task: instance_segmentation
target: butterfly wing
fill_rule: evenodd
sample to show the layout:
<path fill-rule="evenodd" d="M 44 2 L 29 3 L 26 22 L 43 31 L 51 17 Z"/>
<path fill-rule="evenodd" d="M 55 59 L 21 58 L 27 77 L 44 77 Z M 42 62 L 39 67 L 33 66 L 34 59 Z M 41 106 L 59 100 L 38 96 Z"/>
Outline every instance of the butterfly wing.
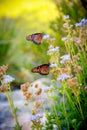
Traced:
<path fill-rule="evenodd" d="M 42 75 L 48 75 L 49 73 L 49 65 L 47 64 L 42 65 L 40 67 L 40 71 L 38 72 Z"/>
<path fill-rule="evenodd" d="M 38 45 L 41 44 L 43 36 L 43 34 L 39 33 L 34 34 L 32 35 L 33 37 L 32 41 L 36 44 Z"/>
<path fill-rule="evenodd" d="M 38 73 L 42 75 L 48 75 L 49 73 L 49 64 L 45 64 L 41 65 L 32 69 L 33 74 L 34 73 Z"/>
<path fill-rule="evenodd" d="M 33 73 L 39 73 L 39 67 L 34 67 L 32 70 Z"/>
<path fill-rule="evenodd" d="M 25 38 L 29 41 L 34 41 L 32 42 L 38 45 L 40 45 L 42 41 L 43 35 L 42 33 L 37 33 L 30 35 Z"/>
<path fill-rule="evenodd" d="M 33 40 L 33 36 L 32 35 L 28 35 L 26 38 L 26 40 L 31 41 Z"/>

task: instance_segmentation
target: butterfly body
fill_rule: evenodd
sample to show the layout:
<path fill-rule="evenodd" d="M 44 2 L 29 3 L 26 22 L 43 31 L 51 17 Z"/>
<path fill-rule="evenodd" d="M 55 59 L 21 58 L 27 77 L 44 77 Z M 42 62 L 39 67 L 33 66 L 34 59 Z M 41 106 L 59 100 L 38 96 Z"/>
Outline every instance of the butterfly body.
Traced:
<path fill-rule="evenodd" d="M 31 41 L 36 44 L 39 45 L 41 44 L 43 37 L 44 34 L 42 33 L 36 33 L 34 34 L 29 35 L 25 38 L 29 41 Z"/>
<path fill-rule="evenodd" d="M 33 74 L 34 73 L 38 73 L 42 75 L 48 75 L 49 73 L 49 64 L 45 64 L 41 65 L 32 69 Z"/>

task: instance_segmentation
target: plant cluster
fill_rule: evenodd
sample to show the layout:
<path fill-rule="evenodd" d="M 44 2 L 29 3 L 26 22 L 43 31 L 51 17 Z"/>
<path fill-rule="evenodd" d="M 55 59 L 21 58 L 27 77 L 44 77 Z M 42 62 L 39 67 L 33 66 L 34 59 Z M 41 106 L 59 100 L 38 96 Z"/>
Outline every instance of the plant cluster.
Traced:
<path fill-rule="evenodd" d="M 64 17 L 65 22 L 63 25 L 64 33 L 66 34 L 66 38 L 65 36 L 60 40 L 62 40 L 65 47 L 65 54 L 62 54 L 61 50 L 62 49 L 57 46 L 58 47 L 54 47 L 54 44 L 49 45 L 49 49 L 47 53 L 49 56 L 50 54 L 50 61 L 52 69 L 50 71 L 54 76 L 53 85 L 58 95 L 54 95 L 52 98 L 54 102 L 54 104 L 51 114 L 52 114 L 56 115 L 54 121 L 55 119 L 55 124 L 57 125 L 58 129 L 62 130 L 63 129 L 70 130 L 72 129 L 79 130 L 83 128 L 86 130 L 87 126 L 86 127 L 87 117 L 87 111 L 86 113 L 87 105 L 87 61 L 87 19 L 84 18 L 79 22 L 75 24 L 71 24 L 71 22 L 69 17 L 68 15 Z M 56 81 L 61 82 L 61 87 L 56 86 L 55 82 L 58 82 Z M 60 121 L 58 125 L 56 122 L 56 118 L 57 116 Z M 51 118 L 49 119 L 48 117 L 48 122 L 49 122 Z"/>
<path fill-rule="evenodd" d="M 11 111 L 14 118 L 15 123 L 16 123 L 14 127 L 14 130 L 21 130 L 22 127 L 19 125 L 19 122 L 17 118 L 17 113 L 18 109 L 19 108 L 15 107 L 14 102 L 12 98 L 11 84 L 11 82 L 15 80 L 12 76 L 6 74 L 7 68 L 8 70 L 8 64 L 7 66 L 5 65 L 4 65 L 0 67 L 0 80 L 1 84 L 0 88 L 0 92 L 5 93 L 7 97 Z"/>

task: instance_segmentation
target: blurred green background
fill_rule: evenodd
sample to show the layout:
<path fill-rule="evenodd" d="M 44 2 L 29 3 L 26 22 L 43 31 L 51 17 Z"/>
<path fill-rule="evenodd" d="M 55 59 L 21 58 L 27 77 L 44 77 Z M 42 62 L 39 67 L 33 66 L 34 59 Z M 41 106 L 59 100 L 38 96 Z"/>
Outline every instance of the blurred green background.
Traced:
<path fill-rule="evenodd" d="M 49 34 L 50 34 L 51 37 L 55 37 L 56 38 L 55 45 L 62 46 L 60 47 L 64 50 L 63 44 L 61 40 L 61 39 L 64 35 L 64 30 L 62 26 L 64 21 L 63 20 L 63 16 L 66 15 L 70 15 L 70 17 L 72 21 L 72 23 L 78 22 L 83 18 L 87 18 L 87 0 L 70 0 L 72 1 L 66 0 L 17 0 L 0 0 L 0 65 L 6 64 L 10 65 L 9 66 L 8 74 L 10 74 L 16 78 L 16 83 L 21 83 L 27 81 L 32 81 L 43 76 L 37 74 L 33 74 L 31 73 L 31 69 L 35 66 L 49 62 L 49 57 L 45 54 L 47 53 L 48 45 L 45 41 L 41 46 L 37 46 L 31 42 L 27 41 L 26 40 L 26 36 L 33 33 L 39 32 L 43 32 Z M 84 2 L 86 2 L 86 3 L 85 5 Z"/>

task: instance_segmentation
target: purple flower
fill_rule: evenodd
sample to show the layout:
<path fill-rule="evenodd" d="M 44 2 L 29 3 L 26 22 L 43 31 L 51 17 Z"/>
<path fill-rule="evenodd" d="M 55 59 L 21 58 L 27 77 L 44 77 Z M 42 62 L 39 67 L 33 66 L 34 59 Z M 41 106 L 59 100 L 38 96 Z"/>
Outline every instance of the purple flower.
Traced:
<path fill-rule="evenodd" d="M 9 75 L 3 75 L 3 82 L 6 84 L 11 82 L 15 80 L 16 79 Z"/>
<path fill-rule="evenodd" d="M 37 118 L 42 118 L 43 117 L 43 113 L 38 113 L 38 114 L 30 116 L 30 120 L 33 121 L 39 119 Z"/>
<path fill-rule="evenodd" d="M 77 27 L 82 25 L 81 22 L 80 23 L 76 23 L 75 26 Z"/>
<path fill-rule="evenodd" d="M 66 74 L 63 74 L 59 75 L 60 76 L 56 79 L 59 81 L 63 81 L 71 77 L 70 75 Z"/>
<path fill-rule="evenodd" d="M 85 27 L 87 24 L 87 19 L 83 18 L 81 21 L 82 27 Z"/>
<path fill-rule="evenodd" d="M 66 37 L 62 37 L 62 41 L 66 41 L 68 39 Z"/>
<path fill-rule="evenodd" d="M 80 22 L 75 24 L 76 27 L 79 27 L 77 26 L 81 27 L 85 27 L 87 24 L 87 19 L 83 18 Z"/>
<path fill-rule="evenodd" d="M 81 21 L 81 22 L 86 23 L 87 23 L 87 19 L 83 18 Z"/>
<path fill-rule="evenodd" d="M 30 119 L 31 121 L 36 120 L 36 115 L 32 115 L 31 117 L 30 115 Z"/>

